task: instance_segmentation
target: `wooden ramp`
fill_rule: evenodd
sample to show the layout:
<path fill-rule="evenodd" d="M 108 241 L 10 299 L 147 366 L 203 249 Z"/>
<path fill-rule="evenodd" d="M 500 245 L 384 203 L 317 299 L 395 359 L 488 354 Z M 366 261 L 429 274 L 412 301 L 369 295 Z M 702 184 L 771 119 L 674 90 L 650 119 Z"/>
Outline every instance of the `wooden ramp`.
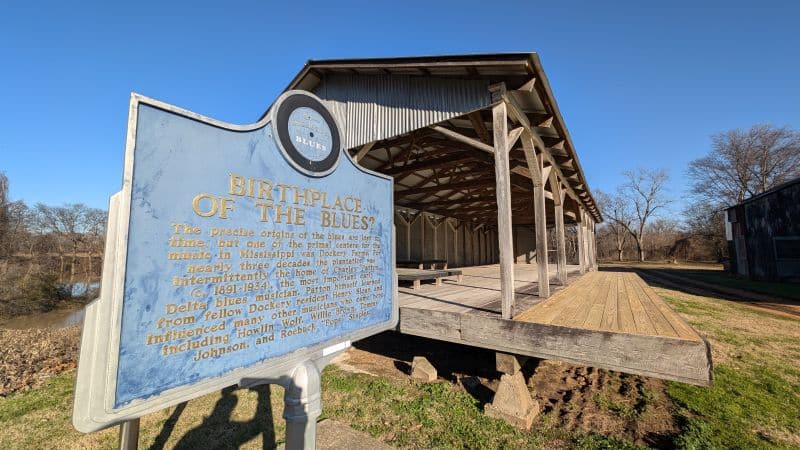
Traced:
<path fill-rule="evenodd" d="M 499 267 L 464 268 L 465 281 L 460 285 L 445 282 L 442 286 L 424 286 L 421 291 L 401 289 L 399 330 L 404 333 L 481 347 L 514 354 L 526 355 L 707 386 L 711 381 L 711 352 L 706 341 L 662 301 L 658 295 L 637 275 L 631 272 L 590 272 L 578 278 L 543 302 L 535 299 L 535 265 L 518 265 L 516 270 L 525 280 L 516 289 L 518 299 L 531 306 L 516 315 L 513 320 L 502 319 L 499 314 Z"/>

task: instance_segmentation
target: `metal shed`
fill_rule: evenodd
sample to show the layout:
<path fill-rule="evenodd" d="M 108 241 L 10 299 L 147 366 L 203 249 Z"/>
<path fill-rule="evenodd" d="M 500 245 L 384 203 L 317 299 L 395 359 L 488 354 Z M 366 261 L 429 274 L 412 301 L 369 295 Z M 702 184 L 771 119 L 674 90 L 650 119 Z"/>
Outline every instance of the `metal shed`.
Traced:
<path fill-rule="evenodd" d="M 800 281 L 800 178 L 796 178 L 727 209 L 725 225 L 730 259 L 729 269 L 732 273 L 758 280 L 783 281 Z"/>

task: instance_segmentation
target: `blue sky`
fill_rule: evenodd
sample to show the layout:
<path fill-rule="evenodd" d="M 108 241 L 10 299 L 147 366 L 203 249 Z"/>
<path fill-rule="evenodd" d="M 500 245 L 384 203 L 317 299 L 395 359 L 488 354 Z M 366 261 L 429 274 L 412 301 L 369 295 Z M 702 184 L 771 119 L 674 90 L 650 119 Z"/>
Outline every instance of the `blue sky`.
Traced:
<path fill-rule="evenodd" d="M 0 169 L 10 177 L 13 199 L 54 204 L 81 202 L 105 209 L 109 195 L 119 190 L 129 94 L 132 90 L 227 122 L 253 123 L 308 59 L 525 51 L 538 51 L 592 188 L 610 190 L 620 183 L 620 171 L 638 166 L 668 168 L 672 177 L 670 193 L 677 201 L 677 212 L 686 193 L 685 166 L 708 150 L 710 133 L 764 122 L 800 128 L 800 7 L 798 2 L 664 2 L 665 6 L 649 6 L 647 2 L 413 2 L 252 2 L 81 2 L 27 2 L 3 6 L 0 16 Z"/>

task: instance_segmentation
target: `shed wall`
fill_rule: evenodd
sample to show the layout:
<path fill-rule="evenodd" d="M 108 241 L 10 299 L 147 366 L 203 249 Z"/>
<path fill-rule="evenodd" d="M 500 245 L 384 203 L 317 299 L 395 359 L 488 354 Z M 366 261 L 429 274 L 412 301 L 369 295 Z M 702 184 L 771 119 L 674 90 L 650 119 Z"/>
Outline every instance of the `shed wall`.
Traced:
<path fill-rule="evenodd" d="M 745 237 L 749 272 L 752 279 L 772 280 L 789 279 L 800 280 L 800 182 L 779 191 L 743 205 L 745 220 Z"/>
<path fill-rule="evenodd" d="M 486 264 L 494 264 L 499 262 L 499 248 L 496 230 L 490 229 L 478 228 L 453 218 L 446 218 L 423 213 L 409 227 L 400 219 L 399 215 L 395 215 L 396 238 L 396 254 L 398 260 L 442 259 L 447 260 L 450 267 L 456 267 Z"/>

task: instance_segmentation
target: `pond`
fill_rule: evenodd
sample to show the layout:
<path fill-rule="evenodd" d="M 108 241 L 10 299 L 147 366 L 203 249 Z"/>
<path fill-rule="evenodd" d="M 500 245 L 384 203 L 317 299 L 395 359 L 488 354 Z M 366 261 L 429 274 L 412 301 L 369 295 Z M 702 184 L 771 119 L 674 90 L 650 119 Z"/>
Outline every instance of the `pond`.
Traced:
<path fill-rule="evenodd" d="M 84 315 L 84 306 L 76 306 L 69 308 L 59 309 L 47 312 L 17 317 L 1 322 L 0 323 L 0 328 L 13 329 L 48 328 L 62 328 L 76 325 L 82 326 Z"/>

